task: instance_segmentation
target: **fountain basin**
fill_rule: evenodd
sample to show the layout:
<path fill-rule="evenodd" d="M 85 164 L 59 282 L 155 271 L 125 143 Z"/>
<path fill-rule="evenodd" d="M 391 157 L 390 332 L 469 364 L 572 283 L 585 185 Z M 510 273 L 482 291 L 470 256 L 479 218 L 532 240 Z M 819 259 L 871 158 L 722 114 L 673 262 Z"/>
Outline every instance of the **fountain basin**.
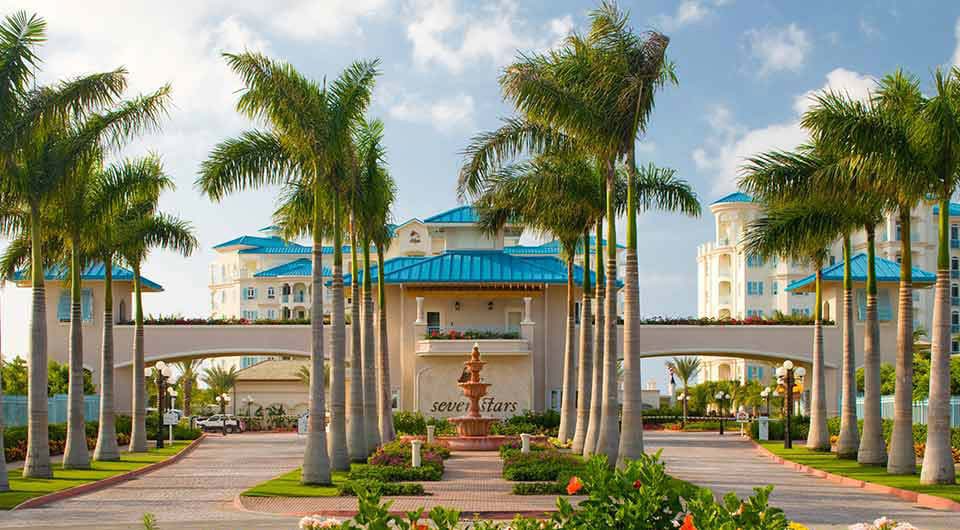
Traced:
<path fill-rule="evenodd" d="M 490 426 L 499 421 L 497 418 L 481 417 L 464 416 L 462 417 L 449 418 L 449 422 L 457 425 L 458 435 L 462 437 L 480 437 L 489 435 Z"/>
<path fill-rule="evenodd" d="M 519 443 L 521 437 L 514 435 L 489 435 L 485 436 L 436 436 L 435 442 L 454 451 L 497 451 L 503 445 L 507 443 L 515 442 Z M 543 444 L 548 442 L 547 436 L 531 436 L 531 443 Z M 404 436 L 400 438 L 405 441 L 415 439 L 425 440 L 425 436 Z"/>

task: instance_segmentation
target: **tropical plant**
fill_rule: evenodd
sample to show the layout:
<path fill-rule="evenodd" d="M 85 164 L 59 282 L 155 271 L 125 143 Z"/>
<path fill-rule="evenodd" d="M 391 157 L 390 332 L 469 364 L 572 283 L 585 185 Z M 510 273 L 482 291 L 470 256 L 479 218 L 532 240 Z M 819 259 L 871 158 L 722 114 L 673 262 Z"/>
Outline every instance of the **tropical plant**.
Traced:
<path fill-rule="evenodd" d="M 369 103 L 379 60 L 354 62 L 328 87 L 307 79 L 288 64 L 255 53 L 225 54 L 228 64 L 244 81 L 245 87 L 237 106 L 238 111 L 254 119 L 261 119 L 269 125 L 270 131 L 251 131 L 220 143 L 202 166 L 197 186 L 213 200 L 218 200 L 235 191 L 269 185 L 282 185 L 291 194 L 303 197 L 299 204 L 311 204 L 310 209 L 300 209 L 301 231 L 308 227 L 313 239 L 311 334 L 312 373 L 320 373 L 324 359 L 323 349 L 322 258 L 323 234 L 333 235 L 333 276 L 330 288 L 332 300 L 332 363 L 330 420 L 332 457 L 328 459 L 323 381 L 318 377 L 310 382 L 310 416 L 302 477 L 304 484 L 330 484 L 330 468 L 345 470 L 349 469 L 344 412 L 345 330 L 342 265 L 343 202 L 352 151 L 352 133 Z M 324 223 L 324 210 L 330 215 L 330 223 Z"/>
<path fill-rule="evenodd" d="M 230 393 L 236 385 L 238 373 L 236 366 L 230 366 L 229 369 L 218 363 L 204 369 L 202 380 L 212 391 L 215 396 Z"/>
<path fill-rule="evenodd" d="M 686 397 L 690 381 L 694 379 L 699 372 L 701 367 L 701 357 L 687 356 L 689 357 L 675 357 L 667 363 L 668 368 L 679 378 L 683 386 L 683 390 L 685 397 L 682 401 L 682 424 L 686 423 L 688 412 L 688 400 Z"/>
<path fill-rule="evenodd" d="M 178 381 L 183 398 L 183 409 L 185 414 L 192 415 L 192 404 L 194 388 L 197 386 L 199 371 L 203 363 L 204 359 L 189 359 L 176 363 L 180 371 L 180 375 Z"/>
<path fill-rule="evenodd" d="M 159 195 L 140 201 L 118 228 L 118 248 L 117 255 L 129 266 L 133 273 L 133 278 L 135 313 L 135 323 L 133 351 L 132 429 L 130 441 L 130 451 L 135 452 L 146 451 L 146 396 L 143 315 L 142 280 L 142 265 L 152 249 L 156 248 L 173 251 L 185 256 L 190 255 L 198 245 L 191 224 L 173 216 L 156 211 Z"/>

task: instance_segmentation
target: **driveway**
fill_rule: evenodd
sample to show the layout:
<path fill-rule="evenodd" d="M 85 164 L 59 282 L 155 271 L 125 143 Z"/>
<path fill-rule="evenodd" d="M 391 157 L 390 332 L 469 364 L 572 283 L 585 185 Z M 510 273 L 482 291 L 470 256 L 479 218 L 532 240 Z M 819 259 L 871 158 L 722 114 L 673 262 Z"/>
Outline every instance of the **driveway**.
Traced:
<path fill-rule="evenodd" d="M 644 431 L 646 452 L 664 451 L 662 456 L 671 475 L 710 488 L 719 495 L 732 491 L 742 498 L 751 494 L 753 487 L 768 484 L 775 486 L 770 502 L 783 509 L 789 518 L 813 528 L 844 528 L 855 522 L 870 521 L 882 516 L 909 522 L 925 530 L 944 530 L 960 528 L 960 515 L 956 512 L 933 511 L 886 495 L 870 493 L 856 488 L 843 486 L 809 475 L 793 471 L 760 454 L 749 441 L 734 434 L 721 437 L 716 433 L 689 433 L 658 431 Z"/>
<path fill-rule="evenodd" d="M 297 528 L 297 518 L 250 514 L 233 509 L 232 501 L 237 494 L 256 484 L 300 466 L 305 443 L 295 434 L 243 434 L 224 437 L 212 434 L 190 454 L 179 462 L 133 480 L 89 494 L 75 497 L 37 508 L 0 513 L 0 528 L 47 528 L 122 529 L 139 528 L 144 513 L 154 513 L 161 530 L 175 530 L 221 528 L 227 529 Z"/>

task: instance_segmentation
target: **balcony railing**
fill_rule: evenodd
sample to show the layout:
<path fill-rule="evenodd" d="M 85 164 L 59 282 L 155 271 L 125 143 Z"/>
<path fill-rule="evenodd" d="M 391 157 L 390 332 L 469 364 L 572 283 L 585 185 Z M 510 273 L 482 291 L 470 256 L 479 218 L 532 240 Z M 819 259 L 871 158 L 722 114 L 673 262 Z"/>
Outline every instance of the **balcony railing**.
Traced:
<path fill-rule="evenodd" d="M 471 353 L 474 343 L 478 344 L 482 356 L 525 356 L 530 354 L 530 347 L 527 339 L 467 339 L 457 340 L 435 339 L 424 339 L 417 342 L 416 354 L 420 356 L 466 356 Z"/>

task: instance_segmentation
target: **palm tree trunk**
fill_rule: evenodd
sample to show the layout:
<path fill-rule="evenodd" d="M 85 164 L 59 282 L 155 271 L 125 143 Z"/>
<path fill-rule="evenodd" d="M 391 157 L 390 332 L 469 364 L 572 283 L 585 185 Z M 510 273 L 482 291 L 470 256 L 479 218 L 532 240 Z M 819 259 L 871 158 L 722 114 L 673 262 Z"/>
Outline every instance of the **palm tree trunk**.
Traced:
<path fill-rule="evenodd" d="M 359 265 L 357 253 L 357 236 L 355 228 L 355 220 L 351 217 L 350 243 L 351 247 L 351 316 L 350 389 L 347 398 L 347 434 L 348 452 L 351 460 L 358 462 L 364 462 L 368 455 L 365 428 L 364 411 L 363 366 L 361 336 L 361 325 L 360 311 L 362 294 L 360 293 L 359 270 Z"/>
<path fill-rule="evenodd" d="M 830 451 L 829 433 L 827 423 L 823 344 L 822 323 L 822 263 L 816 263 L 815 284 L 814 333 L 814 338 L 812 366 L 811 407 L 810 426 L 807 441 L 807 448 L 814 451 Z"/>
<path fill-rule="evenodd" d="M 939 233 L 937 277 L 934 304 L 934 311 L 932 328 L 928 418 L 926 447 L 921 470 L 921 484 L 955 484 L 955 469 L 952 461 L 950 419 L 950 360 L 951 352 L 949 254 L 949 192 L 939 204 Z"/>
<path fill-rule="evenodd" d="M 866 288 L 866 311 L 864 353 L 864 380 L 863 431 L 858 452 L 858 462 L 865 464 L 883 464 L 886 460 L 885 445 L 882 430 L 881 414 L 879 333 L 877 309 L 877 292 L 875 272 L 875 228 L 872 223 L 866 227 L 868 262 Z"/>
<path fill-rule="evenodd" d="M 844 275 L 843 286 L 843 333 L 841 411 L 840 430 L 837 444 L 838 448 L 837 453 L 839 458 L 856 458 L 859 442 L 859 432 L 856 411 L 856 395 L 854 329 L 852 277 L 850 265 L 851 253 L 851 242 L 848 233 L 843 240 Z"/>
<path fill-rule="evenodd" d="M 48 423 L 48 368 L 47 338 L 45 292 L 39 204 L 30 204 L 31 259 L 32 291 L 28 375 L 28 433 L 27 452 L 23 469 L 23 478 L 49 478 L 53 476 L 50 465 Z"/>
<path fill-rule="evenodd" d="M 901 264 L 898 309 L 898 322 L 895 394 L 894 399 L 894 422 L 890 442 L 887 471 L 892 474 L 914 474 L 916 461 L 914 448 L 912 410 L 913 372 L 913 320 L 910 206 L 900 207 L 899 215 L 901 230 Z"/>
<path fill-rule="evenodd" d="M 350 465 L 347 444 L 345 413 L 345 325 L 343 284 L 342 221 L 338 194 L 333 195 L 333 244 L 334 248 L 331 287 L 332 308 L 331 315 L 332 338 L 330 400 L 330 436 L 328 444 L 332 470 L 349 471 Z M 322 243 L 314 243 L 314 247 Z"/>
<path fill-rule="evenodd" d="M 389 364 L 389 350 L 384 273 L 384 261 L 383 254 L 385 247 L 378 244 L 377 249 L 378 275 L 378 345 L 377 365 L 379 431 L 382 443 L 386 443 L 395 440 L 395 433 L 393 425 L 392 404 L 392 397 Z"/>
<path fill-rule="evenodd" d="M 636 210 L 636 188 L 637 181 L 636 170 L 635 149 L 632 142 L 627 158 L 628 171 L 626 247 L 624 289 L 624 349 L 623 356 L 624 382 L 622 413 L 622 424 L 619 443 L 617 465 L 622 468 L 628 460 L 635 460 L 643 454 L 642 381 L 641 360 L 639 356 L 641 350 L 639 330 L 639 306 Z"/>
<path fill-rule="evenodd" d="M 192 381 L 193 374 L 191 373 L 183 382 L 182 388 L 184 396 L 183 401 L 184 412 L 187 416 L 191 416 L 192 394 L 193 379 Z"/>
<path fill-rule="evenodd" d="M 96 461 L 118 461 L 120 456 L 115 426 L 114 391 L 114 362 L 112 276 L 112 256 L 106 256 L 104 260 L 104 318 L 101 352 L 100 381 L 100 398 L 99 421 L 97 441 L 93 456 Z"/>
<path fill-rule="evenodd" d="M 563 361 L 562 393 L 561 398 L 560 421 L 558 437 L 563 443 L 572 438 L 576 416 L 574 405 L 575 401 L 575 391 L 576 369 L 574 365 L 575 321 L 575 308 L 574 263 L 575 247 L 567 250 L 568 254 L 566 259 L 567 273 L 567 299 L 564 354 Z"/>
<path fill-rule="evenodd" d="M 603 396 L 602 391 L 604 369 L 603 360 L 605 326 L 604 325 L 605 308 L 604 297 L 605 292 L 604 277 L 602 238 L 603 234 L 603 220 L 599 219 L 596 226 L 596 239 L 597 243 L 595 252 L 596 278 L 596 311 L 594 327 L 593 360 L 593 376 L 588 427 L 585 439 L 583 451 L 583 456 L 590 456 L 596 452 L 600 429 Z M 584 257 L 586 261 L 590 257 Z"/>
<path fill-rule="evenodd" d="M 375 366 L 376 362 L 374 330 L 373 324 L 374 320 L 373 313 L 372 286 L 370 275 L 370 260 L 369 241 L 363 241 L 363 296 L 362 317 L 363 325 L 362 348 L 363 401 L 364 405 L 363 413 L 367 452 L 372 453 L 380 444 L 377 397 L 377 376 Z"/>
<path fill-rule="evenodd" d="M 592 392 L 593 367 L 591 307 L 592 297 L 590 275 L 590 253 L 589 230 L 585 228 L 583 236 L 583 271 L 579 347 L 579 370 L 577 382 L 578 389 L 577 393 L 576 426 L 573 438 L 572 451 L 576 454 L 582 454 L 587 433 Z"/>
<path fill-rule="evenodd" d="M 147 450 L 146 416 L 146 393 L 144 347 L 143 313 L 142 302 L 142 289 L 139 263 L 134 263 L 134 294 L 136 307 L 135 318 L 135 331 L 133 361 L 133 398 L 131 436 L 129 448 L 129 452 L 143 452 Z"/>
<path fill-rule="evenodd" d="M 64 469 L 84 469 L 90 467 L 90 457 L 86 442 L 84 413 L 83 376 L 82 296 L 81 265 L 78 236 L 71 239 L 71 303 L 69 351 L 67 430 L 62 464 Z"/>
<path fill-rule="evenodd" d="M 2 377 L 0 377 L 0 455 L 5 457 L 0 457 L 0 492 L 9 491 L 9 482 L 5 456 L 4 442 L 4 430 L 2 397 L 3 397 L 3 384 Z M 3 366 L 2 351 L 0 351 L 0 369 Z M 2 339 L 0 339 L 0 345 L 2 345 Z M 2 313 L 2 308 L 0 308 L 0 313 Z"/>
<path fill-rule="evenodd" d="M 607 160 L 606 177 L 606 200 L 607 238 L 606 285 L 604 340 L 604 361 L 603 394 L 600 429 L 596 452 L 606 454 L 608 463 L 612 465 L 616 462 L 619 445 L 619 412 L 617 380 L 617 266 L 616 259 L 615 202 L 616 192 L 614 184 L 614 160 Z M 598 242 L 598 246 L 602 246 L 602 242 Z"/>
<path fill-rule="evenodd" d="M 320 222 L 320 187 L 314 185 L 314 205 L 312 233 L 313 243 L 312 249 L 311 294 L 311 362 L 309 388 L 309 414 L 307 422 L 307 436 L 301 480 L 305 484 L 331 484 L 331 463 L 328 453 L 326 430 L 326 417 L 324 371 L 324 317 L 323 304 L 322 229 Z"/>

